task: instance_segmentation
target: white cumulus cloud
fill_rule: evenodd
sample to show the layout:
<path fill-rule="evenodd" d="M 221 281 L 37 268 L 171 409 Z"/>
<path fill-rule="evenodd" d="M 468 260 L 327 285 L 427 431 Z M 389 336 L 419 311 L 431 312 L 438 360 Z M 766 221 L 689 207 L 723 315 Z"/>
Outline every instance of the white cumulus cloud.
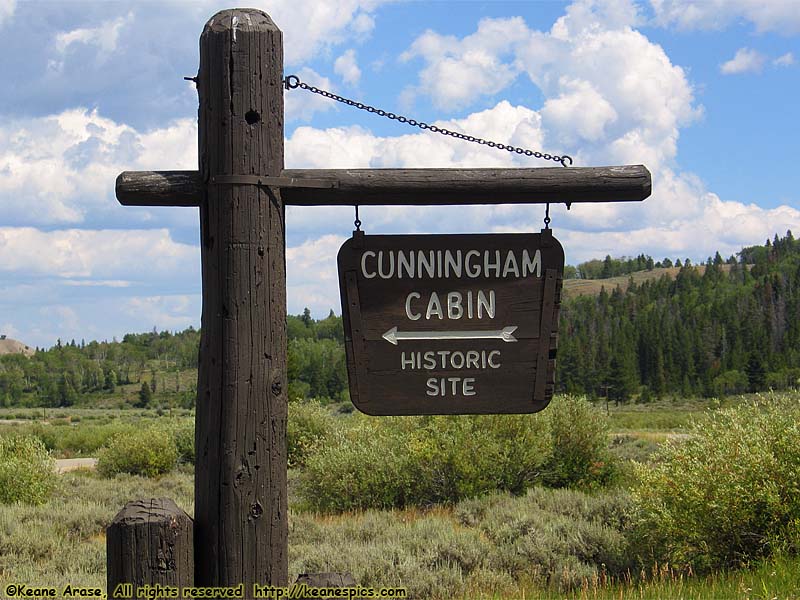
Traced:
<path fill-rule="evenodd" d="M 721 29 L 739 20 L 743 19 L 752 23 L 758 32 L 774 31 L 787 34 L 797 33 L 800 29 L 800 13 L 796 0 L 770 0 L 766 2 L 762 0 L 704 0 L 700 2 L 693 0 L 650 0 L 657 23 L 663 26 L 674 26 L 680 29 L 690 30 L 695 29 Z"/>
<path fill-rule="evenodd" d="M 720 68 L 720 72 L 727 75 L 734 74 L 738 74 L 750 72 L 755 73 L 761 72 L 766 61 L 766 57 L 758 51 L 745 47 L 738 50 L 733 58 L 721 64 Z"/>
<path fill-rule="evenodd" d="M 559 83 L 562 90 L 558 97 L 546 100 L 541 112 L 543 118 L 557 135 L 560 145 L 573 147 L 582 141 L 596 141 L 604 137 L 606 127 L 617 120 L 617 113 L 609 101 L 588 81 L 565 79 Z"/>
<path fill-rule="evenodd" d="M 97 219 L 119 209 L 114 196 L 114 181 L 122 170 L 181 169 L 194 169 L 197 163 L 197 132 L 194 119 L 176 120 L 162 128 L 141 132 L 100 115 L 98 111 L 78 108 L 45 117 L 7 121 L 0 126 L 0 223 L 19 225 L 77 225 L 89 219 Z M 129 209 L 128 218 L 146 219 L 146 210 Z"/>
<path fill-rule="evenodd" d="M 0 0 L 0 27 L 6 22 L 10 21 L 15 11 L 16 7 L 16 0 Z"/>
<path fill-rule="evenodd" d="M 332 2 L 318 1 L 277 0 L 260 7 L 268 13 L 284 33 L 284 48 L 286 65 L 301 64 L 315 56 L 329 52 L 337 45 L 351 39 L 368 35 L 374 27 L 374 12 L 381 4 L 385 4 L 388 0 L 337 0 Z"/>
<path fill-rule="evenodd" d="M 636 6 L 630 1 L 601 2 L 577 0 L 548 31 L 531 30 L 522 18 L 483 19 L 475 32 L 460 39 L 428 31 L 418 37 L 402 56 L 404 60 L 423 58 L 418 85 L 404 97 L 425 93 L 445 109 L 463 106 L 503 90 L 519 76 L 526 75 L 545 95 L 544 105 L 537 114 L 541 119 L 541 141 L 551 153 L 571 153 L 581 165 L 647 161 L 653 169 L 674 160 L 679 130 L 702 114 L 702 107 L 696 104 L 692 87 L 681 67 L 673 64 L 663 49 L 632 27 L 642 20 Z"/>
<path fill-rule="evenodd" d="M 796 61 L 792 52 L 787 52 L 773 60 L 773 65 L 779 67 L 786 67 L 794 65 Z"/>
<path fill-rule="evenodd" d="M 401 60 L 408 61 L 417 58 L 423 59 L 425 66 L 420 73 L 418 86 L 411 93 L 428 96 L 439 107 L 449 109 L 466 106 L 478 97 L 497 93 L 510 84 L 519 72 L 519 67 L 510 58 L 515 46 L 530 36 L 530 31 L 521 17 L 504 19 L 484 19 L 480 21 L 476 32 L 461 39 L 451 36 L 445 36 L 429 30 L 416 39 L 408 50 L 401 55 Z"/>
<path fill-rule="evenodd" d="M 337 58 L 334 63 L 334 72 L 338 74 L 345 82 L 351 85 L 355 85 L 359 82 L 361 75 L 361 71 L 357 63 L 354 49 L 349 49 Z"/>
<path fill-rule="evenodd" d="M 306 307 L 310 308 L 313 314 L 318 317 L 325 317 L 332 308 L 337 314 L 341 312 L 338 290 L 338 281 L 336 259 L 339 248 L 346 238 L 329 234 L 286 249 L 287 275 L 287 291 L 288 313 L 299 314 Z"/>
<path fill-rule="evenodd" d="M 100 230 L 70 229 L 46 231 L 30 227 L 1 227 L 0 232 L 0 272 L 31 278 L 49 277 L 67 280 L 84 279 L 97 279 L 115 281 L 152 281 L 156 279 L 164 281 L 185 280 L 193 274 L 199 274 L 199 249 L 194 246 L 175 242 L 167 229 L 135 230 Z"/>
<path fill-rule="evenodd" d="M 57 33 L 55 40 L 55 47 L 58 52 L 64 53 L 72 46 L 78 44 L 94 45 L 104 53 L 114 52 L 117 48 L 121 30 L 133 21 L 134 15 L 130 11 L 126 16 L 122 16 L 112 20 L 102 22 L 99 26 L 91 28 L 80 28 L 69 31 Z"/>

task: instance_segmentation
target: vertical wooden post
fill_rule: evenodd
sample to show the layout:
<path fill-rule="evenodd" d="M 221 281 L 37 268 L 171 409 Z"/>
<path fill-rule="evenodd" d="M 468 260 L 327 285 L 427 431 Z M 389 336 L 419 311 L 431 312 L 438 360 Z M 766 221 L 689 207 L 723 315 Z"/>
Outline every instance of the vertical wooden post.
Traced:
<path fill-rule="evenodd" d="M 221 586 L 256 583 L 286 586 L 288 578 L 287 550 L 286 333 L 284 208 L 278 190 L 258 186 L 250 176 L 279 176 L 283 167 L 282 33 L 265 13 L 250 8 L 220 11 L 208 21 L 200 38 L 199 99 L 199 163 L 205 190 L 200 209 L 203 300 L 196 425 L 195 524 L 196 585 Z"/>
<path fill-rule="evenodd" d="M 131 599 L 138 598 L 137 589 L 146 585 L 153 587 L 157 585 L 182 588 L 193 586 L 194 572 L 193 549 L 193 528 L 191 518 L 169 498 L 153 498 L 128 502 L 117 514 L 107 529 L 107 582 L 108 598 Z"/>

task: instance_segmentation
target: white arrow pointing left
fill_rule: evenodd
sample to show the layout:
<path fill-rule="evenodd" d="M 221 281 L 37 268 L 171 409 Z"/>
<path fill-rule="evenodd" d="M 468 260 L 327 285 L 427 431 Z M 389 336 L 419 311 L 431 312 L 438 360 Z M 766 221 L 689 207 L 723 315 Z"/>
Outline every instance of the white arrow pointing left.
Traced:
<path fill-rule="evenodd" d="M 519 327 L 515 326 L 507 326 L 500 330 L 468 331 L 398 331 L 398 327 L 393 327 L 381 336 L 395 346 L 399 341 L 414 340 L 451 340 L 474 339 L 500 339 L 506 342 L 515 342 L 518 340 L 513 336 L 513 332 Z"/>

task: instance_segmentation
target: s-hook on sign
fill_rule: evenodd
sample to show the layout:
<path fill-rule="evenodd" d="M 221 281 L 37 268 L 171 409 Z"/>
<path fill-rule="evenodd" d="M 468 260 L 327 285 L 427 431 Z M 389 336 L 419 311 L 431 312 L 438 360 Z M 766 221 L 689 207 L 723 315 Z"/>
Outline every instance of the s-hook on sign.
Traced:
<path fill-rule="evenodd" d="M 564 264 L 564 250 L 548 228 L 537 234 L 415 235 L 367 235 L 359 231 L 339 249 L 338 264 L 350 392 L 353 403 L 360 411 L 373 415 L 464 414 L 485 413 L 531 413 L 543 409 L 553 396 L 558 319 Z"/>

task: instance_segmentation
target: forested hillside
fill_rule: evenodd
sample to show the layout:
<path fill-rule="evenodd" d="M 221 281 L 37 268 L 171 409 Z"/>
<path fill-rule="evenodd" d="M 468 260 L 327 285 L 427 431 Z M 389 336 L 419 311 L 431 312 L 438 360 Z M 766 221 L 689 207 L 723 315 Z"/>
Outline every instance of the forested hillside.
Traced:
<path fill-rule="evenodd" d="M 0 405 L 70 406 L 82 399 L 116 393 L 119 386 L 147 382 L 149 390 L 164 382 L 168 375 L 197 367 L 197 354 L 199 342 L 199 331 L 190 328 L 182 332 L 173 334 L 167 331 L 125 335 L 122 341 L 63 342 L 59 339 L 55 346 L 48 350 L 38 349 L 30 359 L 21 354 L 8 354 L 0 357 Z M 180 394 L 180 385 L 173 385 L 170 390 Z"/>
<path fill-rule="evenodd" d="M 559 390 L 618 400 L 647 400 L 664 395 L 709 396 L 800 386 L 800 244 L 789 232 L 763 245 L 744 248 L 736 258 L 725 260 L 718 254 L 699 270 L 684 261 L 675 277 L 665 276 L 638 282 L 631 280 L 626 290 L 604 288 L 597 296 L 587 295 L 564 300 L 561 313 L 557 384 Z M 193 405 L 199 332 L 191 328 L 177 334 L 166 331 L 126 335 L 120 342 L 62 343 L 28 358 L 20 354 L 0 356 L 0 405 L 67 406 L 77 403 L 89 404 L 119 394 L 122 386 L 135 390 L 120 397 L 132 405 Z M 288 317 L 288 367 L 290 399 L 312 398 L 335 401 L 348 399 L 341 318 L 331 313 L 324 319 L 314 320 L 307 309 L 302 315 Z M 674 266 L 668 258 L 656 263 L 642 254 L 634 259 L 610 259 L 586 262 L 573 269 L 579 277 L 591 274 L 603 279 L 632 271 Z"/>
<path fill-rule="evenodd" d="M 800 384 L 800 244 L 788 231 L 786 237 L 767 241 L 766 245 L 744 248 L 739 254 L 739 261 L 725 270 L 720 254 L 708 260 L 703 274 L 684 264 L 675 278 L 664 277 L 639 284 L 632 283 L 624 294 L 620 289 L 604 290 L 596 297 L 581 296 L 562 304 L 557 383 L 561 390 L 622 400 L 638 394 L 643 400 L 664 394 L 701 395 L 709 396 L 773 388 L 780 389 Z"/>
<path fill-rule="evenodd" d="M 78 403 L 88 405 L 116 396 L 126 398 L 135 406 L 193 406 L 196 387 L 197 356 L 200 338 L 200 331 L 190 328 L 177 334 L 167 331 L 125 335 L 121 341 L 90 342 L 60 341 L 48 350 L 38 349 L 30 359 L 21 354 L 0 355 L 0 406 L 71 406 Z M 291 398 L 306 397 L 339 400 L 347 398 L 344 391 L 347 387 L 341 318 L 331 314 L 325 319 L 314 320 L 307 309 L 302 316 L 288 316 L 288 373 L 290 381 L 289 391 Z"/>

